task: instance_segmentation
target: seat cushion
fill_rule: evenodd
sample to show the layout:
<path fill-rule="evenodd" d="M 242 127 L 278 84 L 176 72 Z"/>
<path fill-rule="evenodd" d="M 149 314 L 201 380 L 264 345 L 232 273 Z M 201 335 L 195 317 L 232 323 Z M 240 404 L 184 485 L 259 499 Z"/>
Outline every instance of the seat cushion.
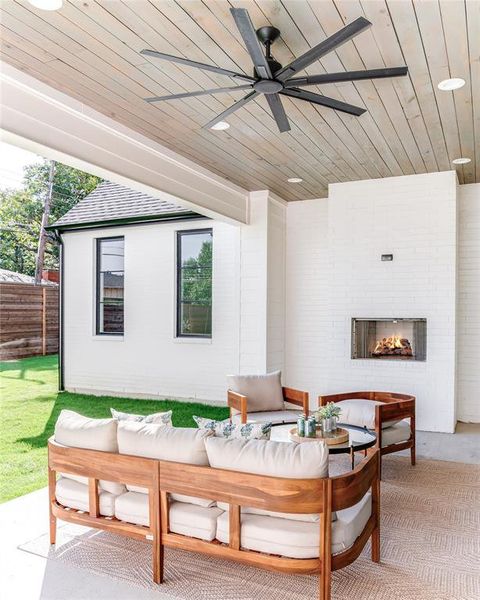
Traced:
<path fill-rule="evenodd" d="M 409 440 L 411 433 L 411 428 L 409 422 L 404 420 L 382 430 L 382 448 L 394 444 Z"/>
<path fill-rule="evenodd" d="M 113 418 L 114 418 L 118 421 L 132 421 L 146 423 L 150 423 L 161 424 L 165 425 L 172 426 L 172 410 L 164 412 L 155 413 L 148 415 L 140 415 L 121 412 L 111 408 L 110 410 Z"/>
<path fill-rule="evenodd" d="M 253 514 L 242 514 L 241 521 L 241 544 L 242 548 L 299 559 L 315 558 L 319 557 L 320 531 L 320 524 L 297 521 Z M 337 512 L 337 520 L 332 523 L 332 554 L 342 552 L 351 546 L 364 529 L 371 514 L 371 494 L 367 493 L 361 501 L 352 507 Z M 229 522 L 228 513 L 224 513 L 218 518 L 216 539 L 224 543 L 229 543 Z"/>
<path fill-rule="evenodd" d="M 373 430 L 375 429 L 375 406 L 386 404 L 382 402 L 364 399 L 347 399 L 335 403 L 342 411 L 339 417 L 339 421 L 343 423 L 367 428 Z M 386 428 L 398 422 L 399 421 L 390 421 L 382 423 L 382 428 Z"/>
<path fill-rule="evenodd" d="M 295 423 L 298 417 L 301 413 L 300 411 L 292 409 L 293 410 L 283 410 L 248 413 L 247 418 L 247 423 L 270 423 L 275 425 L 285 423 Z M 236 424 L 241 422 L 241 417 L 240 412 L 236 414 L 232 415 L 232 423 Z"/>
<path fill-rule="evenodd" d="M 117 495 L 124 493 L 126 490 L 126 486 L 120 483 L 103 480 L 99 480 L 99 488 L 112 494 Z M 65 473 L 59 473 L 59 475 L 63 477 L 83 484 L 84 485 L 88 486 L 88 478 L 83 476 L 76 475 Z"/>
<path fill-rule="evenodd" d="M 227 381 L 229 389 L 248 397 L 247 408 L 248 412 L 272 411 L 283 410 L 284 406 L 284 401 L 281 380 L 281 372 L 278 371 L 263 375 L 231 375 L 227 376 Z"/>
<path fill-rule="evenodd" d="M 131 421 L 118 421 L 118 445 L 120 453 L 157 459 L 199 465 L 208 465 L 208 459 L 205 447 L 204 440 L 212 435 L 211 431 L 188 428 L 165 427 L 164 425 L 139 423 Z M 200 506 L 212 506 L 215 501 L 181 495 L 171 494 L 171 499 L 194 503 Z M 127 484 L 127 490 L 147 494 L 147 489 Z"/>
<path fill-rule="evenodd" d="M 205 429 L 211 431 L 216 437 L 220 437 L 232 439 L 270 439 L 272 423 L 270 422 L 257 423 L 251 422 L 243 425 L 239 422 L 233 423 L 228 419 L 221 421 L 217 421 L 197 416 L 192 416 L 199 429 Z"/>
<path fill-rule="evenodd" d="M 180 502 L 171 502 L 169 509 L 170 531 L 176 533 L 209 541 L 215 539 L 217 518 L 223 513 L 218 507 L 208 508 L 192 504 Z M 131 523 L 149 526 L 149 503 L 147 495 L 135 492 L 127 492 L 117 498 L 115 509 L 115 518 Z"/>
<path fill-rule="evenodd" d="M 56 483 L 56 498 L 58 502 L 64 506 L 87 512 L 89 511 L 89 490 L 87 485 L 61 476 Z M 106 491 L 99 492 L 99 502 L 100 514 L 104 516 L 113 516 L 115 513 L 115 501 L 117 496 Z"/>

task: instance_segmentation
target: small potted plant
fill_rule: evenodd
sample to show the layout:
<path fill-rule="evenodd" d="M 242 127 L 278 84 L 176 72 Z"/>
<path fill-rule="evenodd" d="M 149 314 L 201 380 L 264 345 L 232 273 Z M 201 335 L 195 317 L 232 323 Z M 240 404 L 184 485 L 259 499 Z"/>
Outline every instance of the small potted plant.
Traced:
<path fill-rule="evenodd" d="M 321 423 L 323 432 L 328 433 L 336 430 L 337 426 L 337 420 L 341 412 L 341 408 L 333 402 L 329 402 L 329 403 L 318 410 L 316 416 L 316 420 Z"/>

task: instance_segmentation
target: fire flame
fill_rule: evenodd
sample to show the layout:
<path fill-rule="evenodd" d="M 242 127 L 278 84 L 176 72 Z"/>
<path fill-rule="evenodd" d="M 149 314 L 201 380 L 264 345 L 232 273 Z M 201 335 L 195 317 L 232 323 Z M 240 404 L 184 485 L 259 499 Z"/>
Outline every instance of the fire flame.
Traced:
<path fill-rule="evenodd" d="M 381 341 L 377 341 L 375 347 L 374 352 L 378 352 L 382 349 L 396 349 L 394 348 L 402 349 L 403 347 L 401 341 L 402 337 L 396 335 L 386 338 Z"/>

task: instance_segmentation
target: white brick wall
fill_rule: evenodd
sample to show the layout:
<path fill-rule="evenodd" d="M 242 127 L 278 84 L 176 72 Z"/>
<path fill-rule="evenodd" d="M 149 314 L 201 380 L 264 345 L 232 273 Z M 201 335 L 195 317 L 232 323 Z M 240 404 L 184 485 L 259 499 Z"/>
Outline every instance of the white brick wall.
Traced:
<path fill-rule="evenodd" d="M 225 402 L 225 374 L 238 371 L 239 343 L 239 266 L 240 228 L 218 222 L 201 220 L 184 223 L 155 224 L 65 234 L 65 385 L 69 390 L 94 390 L 99 392 L 141 396 L 145 395 L 201 399 Z M 181 229 L 210 228 L 214 230 L 213 336 L 211 340 L 175 339 L 175 231 Z M 125 235 L 125 334 L 123 338 L 94 335 L 94 240 L 99 236 Z"/>
<path fill-rule="evenodd" d="M 467 422 L 480 422 L 480 355 L 479 351 L 480 329 L 480 184 L 460 185 L 458 194 L 459 212 L 458 282 L 457 344 L 458 352 L 457 360 L 458 388 L 457 392 L 458 404 L 458 419 Z"/>
<path fill-rule="evenodd" d="M 417 424 L 420 429 L 452 432 L 455 420 L 455 300 L 456 254 L 456 181 L 454 172 L 443 173 L 354 182 L 330 186 L 329 199 L 291 204 L 288 209 L 287 244 L 287 379 L 295 385 L 306 386 L 314 399 L 318 394 L 356 389 L 380 389 L 414 393 L 417 397 Z M 393 362 L 350 359 L 350 337 L 351 317 L 426 317 L 428 321 L 427 362 Z M 394 253 L 394 262 L 380 262 L 381 253 Z"/>

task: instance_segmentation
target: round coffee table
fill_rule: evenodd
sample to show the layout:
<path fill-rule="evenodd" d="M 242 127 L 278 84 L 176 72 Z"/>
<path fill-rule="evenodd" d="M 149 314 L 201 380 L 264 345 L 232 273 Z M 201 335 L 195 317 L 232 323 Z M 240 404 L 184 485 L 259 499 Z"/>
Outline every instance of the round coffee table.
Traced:
<path fill-rule="evenodd" d="M 333 445 L 329 445 L 329 454 L 350 454 L 351 458 L 351 468 L 353 469 L 355 465 L 355 452 L 361 451 L 365 451 L 376 444 L 376 433 L 365 428 L 346 424 L 338 423 L 338 427 L 341 427 L 349 432 L 349 438 L 347 442 Z M 273 425 L 272 427 L 270 439 L 276 441 L 291 442 L 289 435 L 293 422 L 288 424 L 284 423 Z"/>

